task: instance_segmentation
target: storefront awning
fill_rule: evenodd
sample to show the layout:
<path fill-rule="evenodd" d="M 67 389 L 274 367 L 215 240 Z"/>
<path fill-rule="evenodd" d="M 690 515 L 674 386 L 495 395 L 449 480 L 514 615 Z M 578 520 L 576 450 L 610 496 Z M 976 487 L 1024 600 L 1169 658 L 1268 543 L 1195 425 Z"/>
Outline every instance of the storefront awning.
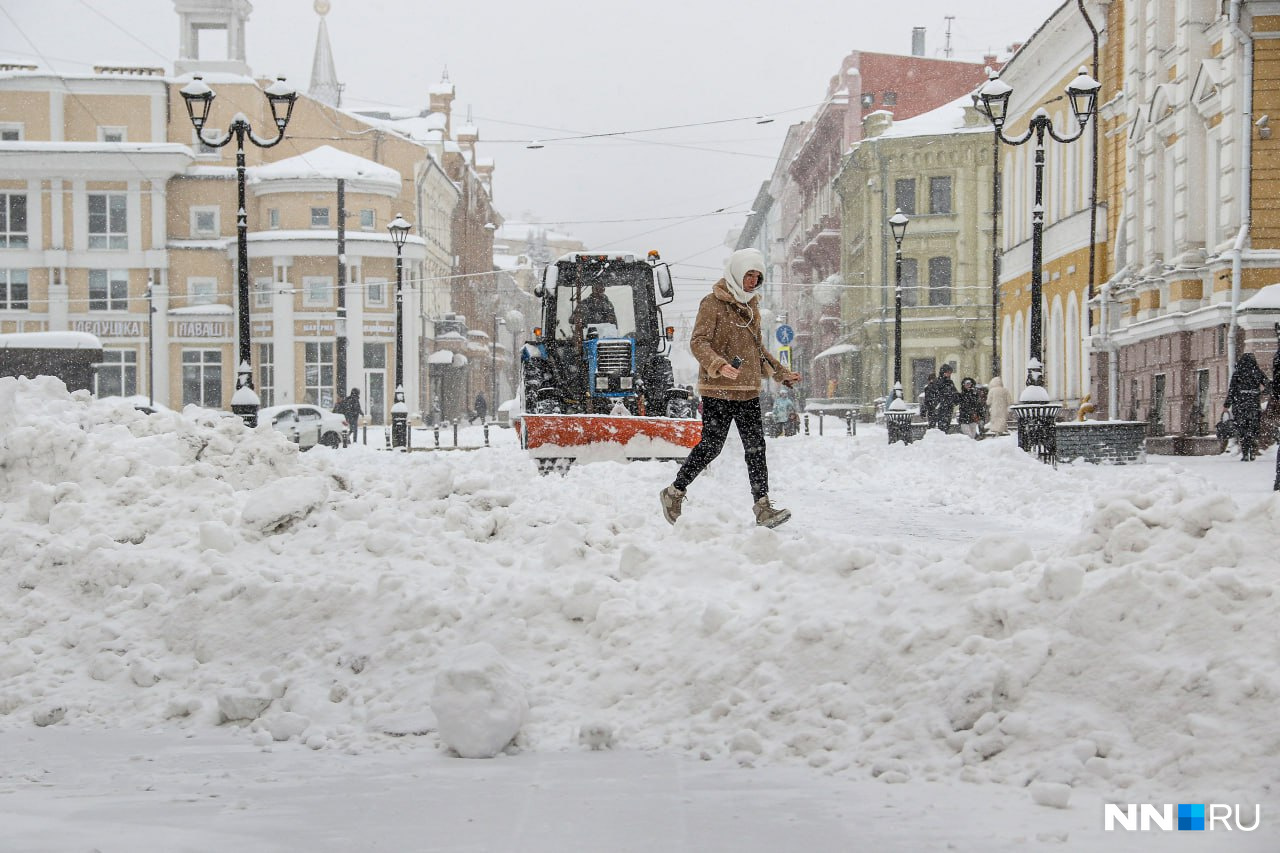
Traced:
<path fill-rule="evenodd" d="M 823 351 L 815 356 L 814 361 L 827 357 L 836 356 L 859 352 L 861 347 L 852 344 L 838 344 Z"/>

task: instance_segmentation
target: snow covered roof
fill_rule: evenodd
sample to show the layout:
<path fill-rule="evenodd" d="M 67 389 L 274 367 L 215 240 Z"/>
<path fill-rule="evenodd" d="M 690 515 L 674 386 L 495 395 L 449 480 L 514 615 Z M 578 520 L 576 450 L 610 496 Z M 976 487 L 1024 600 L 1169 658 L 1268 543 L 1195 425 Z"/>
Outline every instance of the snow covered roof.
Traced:
<path fill-rule="evenodd" d="M 451 351 L 447 350 L 439 350 L 430 354 L 427 359 L 428 364 L 447 365 L 452 365 L 455 354 Z"/>
<path fill-rule="evenodd" d="M 882 134 L 878 138 L 896 138 L 947 135 L 962 133 L 992 133 L 992 126 L 985 121 L 980 124 L 974 125 L 966 123 L 966 108 L 973 108 L 972 98 L 967 94 L 949 103 L 917 116 L 894 123 Z"/>
<path fill-rule="evenodd" d="M 495 252 L 493 256 L 493 262 L 496 267 L 501 270 L 508 271 L 528 268 L 527 258 L 522 255 L 515 255 Z"/>
<path fill-rule="evenodd" d="M 69 349 L 100 349 L 102 344 L 98 337 L 90 333 L 65 331 L 48 331 L 46 332 L 31 332 L 0 334 L 0 348 L 46 348 Z"/>
<path fill-rule="evenodd" d="M 372 189 L 375 184 L 398 195 L 402 182 L 401 174 L 394 169 L 327 145 L 323 145 L 299 155 L 262 166 L 249 168 L 249 182 L 256 185 L 274 181 L 328 181 L 342 179 L 366 184 L 365 190 Z"/>
<path fill-rule="evenodd" d="M 337 237 L 336 229 L 317 229 L 313 230 L 273 230 L 251 231 L 248 235 L 248 241 L 252 243 L 256 242 L 316 240 L 327 241 L 336 241 Z M 385 231 L 357 231 L 347 230 L 345 236 L 347 243 L 363 241 L 369 242 L 390 243 L 390 234 Z M 425 245 L 423 238 L 411 232 L 407 237 L 405 245 Z"/>
<path fill-rule="evenodd" d="M 526 242 L 536 236 L 540 236 L 549 243 L 564 241 L 576 241 L 575 237 L 564 232 L 557 231 L 546 225 L 518 220 L 507 220 L 495 231 L 494 240 L 504 240 L 510 242 L 519 241 Z"/>
<path fill-rule="evenodd" d="M 1271 311 L 1280 310 L 1280 283 L 1264 286 L 1255 295 L 1239 304 L 1239 311 Z"/>
<path fill-rule="evenodd" d="M 813 360 L 817 360 L 829 357 L 843 355 L 860 351 L 860 347 L 852 344 L 837 344 L 825 350 L 814 356 Z"/>

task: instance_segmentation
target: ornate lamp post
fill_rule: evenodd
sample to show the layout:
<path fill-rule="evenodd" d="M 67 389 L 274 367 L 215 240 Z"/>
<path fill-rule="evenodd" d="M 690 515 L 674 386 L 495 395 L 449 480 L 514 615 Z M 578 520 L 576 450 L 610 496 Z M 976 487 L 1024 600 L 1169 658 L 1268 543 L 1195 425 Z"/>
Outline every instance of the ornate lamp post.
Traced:
<path fill-rule="evenodd" d="M 1019 147 L 1034 138 L 1034 202 L 1032 210 L 1032 242 L 1030 326 L 1030 339 L 1026 386 L 1014 411 L 1019 420 L 1019 443 L 1026 451 L 1035 448 L 1047 462 L 1056 458 L 1054 421 L 1060 406 L 1050 403 L 1044 384 L 1042 340 L 1042 278 L 1044 214 L 1043 185 L 1046 134 L 1060 143 L 1068 144 L 1081 137 L 1090 118 L 1094 116 L 1100 84 L 1081 66 L 1076 79 L 1065 89 L 1079 126 L 1073 135 L 1060 135 L 1053 127 L 1052 119 L 1044 108 L 1037 109 L 1030 119 L 1028 128 L 1021 137 L 1009 138 L 1003 132 L 1012 88 L 995 74 L 978 90 L 980 109 L 992 123 L 996 140 Z"/>
<path fill-rule="evenodd" d="M 897 209 L 894 214 L 888 221 L 895 243 L 894 347 L 894 375 L 893 400 L 889 403 L 885 414 L 889 443 L 901 441 L 905 444 L 911 443 L 911 414 L 906 407 L 901 380 L 901 334 L 902 292 L 902 244 L 910 218 Z"/>
<path fill-rule="evenodd" d="M 396 281 L 395 304 L 396 313 L 395 362 L 395 386 L 393 406 L 391 410 L 392 426 L 392 447 L 408 447 L 408 410 L 403 387 L 403 283 L 402 250 L 412 225 L 398 214 L 387 226 L 396 250 Z"/>
<path fill-rule="evenodd" d="M 223 147 L 235 139 L 238 195 L 237 228 L 238 372 L 236 389 L 231 400 L 231 410 L 243 418 L 247 426 L 256 426 L 260 400 L 252 382 L 247 243 L 247 208 L 245 194 L 245 164 L 244 145 L 246 137 L 256 146 L 262 148 L 273 147 L 282 141 L 297 98 L 297 92 L 280 77 L 264 91 L 277 129 L 277 136 L 271 140 L 263 140 L 254 133 L 246 117 L 237 112 L 225 134 L 218 140 L 205 137 L 204 128 L 215 94 L 197 74 L 180 92 L 184 99 L 189 117 L 201 142 L 210 147 Z"/>

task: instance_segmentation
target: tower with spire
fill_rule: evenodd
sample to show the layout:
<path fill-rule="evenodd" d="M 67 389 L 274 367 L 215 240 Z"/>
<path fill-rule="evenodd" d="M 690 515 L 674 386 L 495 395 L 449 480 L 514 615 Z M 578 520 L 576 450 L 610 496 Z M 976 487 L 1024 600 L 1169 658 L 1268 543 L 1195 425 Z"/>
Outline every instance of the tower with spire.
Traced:
<path fill-rule="evenodd" d="M 342 86 L 338 81 L 325 18 L 331 7 L 329 0 L 315 0 L 314 8 L 320 18 L 314 54 L 308 95 L 315 100 L 334 107 L 340 107 L 341 101 Z"/>

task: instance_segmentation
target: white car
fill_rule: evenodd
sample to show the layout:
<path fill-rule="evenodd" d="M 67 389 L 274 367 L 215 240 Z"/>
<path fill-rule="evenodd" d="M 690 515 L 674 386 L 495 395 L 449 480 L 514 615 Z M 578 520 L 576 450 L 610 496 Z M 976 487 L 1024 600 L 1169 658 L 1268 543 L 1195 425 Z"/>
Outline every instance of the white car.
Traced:
<path fill-rule="evenodd" d="M 346 446 L 348 442 L 348 428 L 344 417 L 327 409 L 312 404 L 288 404 L 261 408 L 258 413 L 259 423 L 265 423 L 284 434 L 304 451 L 318 444 L 333 448 Z"/>

